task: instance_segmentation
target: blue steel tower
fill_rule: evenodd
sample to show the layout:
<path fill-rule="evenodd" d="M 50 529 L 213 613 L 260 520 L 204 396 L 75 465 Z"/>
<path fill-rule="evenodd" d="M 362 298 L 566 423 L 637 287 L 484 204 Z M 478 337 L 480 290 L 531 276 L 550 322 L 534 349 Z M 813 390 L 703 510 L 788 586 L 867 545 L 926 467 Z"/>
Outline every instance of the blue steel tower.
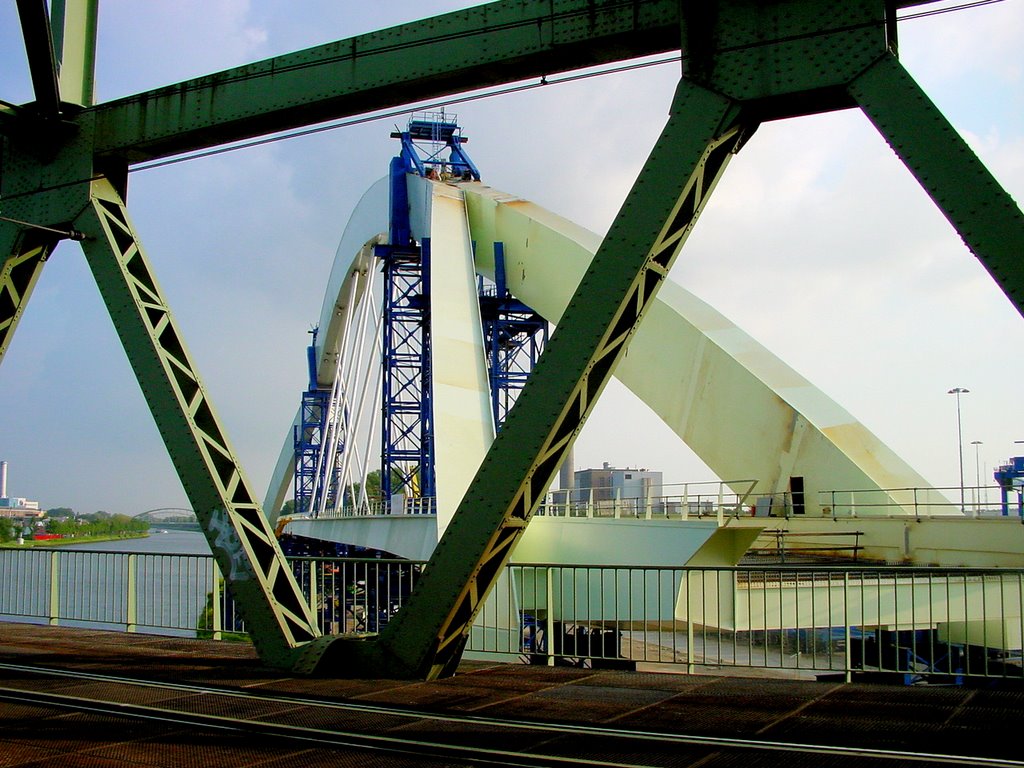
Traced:
<path fill-rule="evenodd" d="M 335 484 L 320 482 L 325 475 L 324 468 L 320 465 L 321 457 L 325 455 L 322 446 L 326 434 L 332 394 L 331 389 L 320 387 L 317 382 L 315 349 L 318 329 L 312 329 L 312 342 L 307 349 L 307 362 L 309 377 L 309 387 L 302 395 L 299 422 L 295 427 L 293 436 L 295 452 L 294 501 L 296 514 L 306 514 L 320 508 L 318 502 L 322 493 L 327 493 L 332 497 L 325 502 L 333 501 L 337 493 Z"/>
<path fill-rule="evenodd" d="M 488 286 L 481 277 L 479 283 L 480 305 L 485 349 L 487 354 L 492 408 L 496 428 L 500 430 L 510 410 L 536 364 L 548 338 L 548 322 L 530 307 L 512 296 L 507 286 L 505 267 L 504 243 L 496 242 L 494 246 L 495 283 Z"/>
<path fill-rule="evenodd" d="M 382 421 L 381 492 L 386 500 L 399 491 L 413 497 L 433 498 L 435 494 L 435 475 L 433 446 L 432 367 L 430 328 L 430 239 L 425 237 L 419 243 L 412 237 L 406 182 L 408 174 L 431 177 L 480 180 L 479 172 L 461 147 L 465 140 L 457 123 L 442 112 L 425 114 L 411 119 L 405 131 L 391 133 L 401 141 L 401 153 L 390 162 L 390 227 L 388 244 L 376 247 L 376 255 L 382 260 L 384 277 L 382 359 Z"/>
<path fill-rule="evenodd" d="M 430 237 L 414 238 L 411 225 L 407 181 L 409 175 L 454 182 L 480 181 L 479 171 L 462 147 L 466 140 L 453 116 L 441 112 L 413 116 L 405 131 L 391 133 L 402 142 L 400 153 L 390 161 L 389 230 L 387 243 L 374 248 L 383 275 L 381 341 L 381 493 L 385 503 L 395 494 L 427 500 L 435 498 L 435 481 L 432 382 Z M 494 242 L 495 283 L 479 281 L 479 299 L 484 343 L 488 362 L 492 409 L 496 426 L 499 430 L 546 343 L 549 325 L 535 311 L 512 296 L 506 284 L 504 246 Z M 295 510 L 298 515 L 336 507 L 343 498 L 339 467 L 346 446 L 331 444 L 345 439 L 331 430 L 331 409 L 339 407 L 330 388 L 318 386 L 315 361 L 316 329 L 308 351 L 309 387 L 302 397 L 299 423 L 295 429 Z"/>

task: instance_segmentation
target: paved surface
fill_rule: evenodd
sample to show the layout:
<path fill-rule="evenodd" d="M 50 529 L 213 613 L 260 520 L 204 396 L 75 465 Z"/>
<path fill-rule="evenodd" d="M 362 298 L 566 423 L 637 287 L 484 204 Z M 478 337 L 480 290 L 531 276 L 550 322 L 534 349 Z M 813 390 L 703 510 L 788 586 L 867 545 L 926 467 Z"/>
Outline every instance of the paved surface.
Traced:
<path fill-rule="evenodd" d="M 993 758 L 1009 766 L 1024 756 L 1015 735 L 1024 711 L 1024 691 L 854 684 L 724 676 L 647 673 L 466 662 L 454 678 L 431 683 L 385 680 L 314 680 L 290 677 L 260 667 L 249 645 L 16 624 L 0 625 L 0 766 L 120 767 L 129 766 L 265 766 L 552 765 L 567 757 L 593 764 L 706 766 L 945 765 L 950 761 L 855 757 L 751 749 L 545 730 L 538 723 L 610 727 L 656 733 L 859 747 Z M 397 755 L 342 742 L 340 732 L 400 736 L 410 744 L 442 741 L 481 749 L 480 754 L 441 750 L 425 756 Z M 143 717 L 146 707 L 211 719 L 198 725 Z M 263 724 L 278 730 L 239 730 L 216 725 L 233 721 Z M 128 678 L 144 684 L 71 677 L 68 672 Z M 528 722 L 519 731 L 488 724 L 483 718 Z M 487 755 L 486 748 L 524 754 L 521 761 Z M 91 712 L 67 707 L 67 696 L 93 707 Z M 390 709 L 343 710 L 344 704 L 377 705 Z M 294 738 L 286 729 L 300 727 L 317 738 Z M 199 693 L 187 686 L 210 686 L 217 691 Z M 426 717 L 427 713 L 452 715 L 450 720 Z"/>

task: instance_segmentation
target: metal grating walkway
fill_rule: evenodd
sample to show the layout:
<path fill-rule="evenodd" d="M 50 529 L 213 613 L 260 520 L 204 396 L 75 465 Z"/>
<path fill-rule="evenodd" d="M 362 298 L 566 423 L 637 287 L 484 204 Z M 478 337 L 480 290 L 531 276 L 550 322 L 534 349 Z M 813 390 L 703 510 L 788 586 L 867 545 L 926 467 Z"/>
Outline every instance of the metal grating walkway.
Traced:
<path fill-rule="evenodd" d="M 118 767 L 367 766 L 565 765 L 723 766 L 1024 765 L 1009 729 L 1024 715 L 1024 692 L 1011 690 L 865 685 L 701 675 L 659 674 L 466 662 L 455 678 L 431 683 L 382 680 L 316 680 L 288 677 L 259 666 L 250 645 L 0 622 L 0 766 Z"/>

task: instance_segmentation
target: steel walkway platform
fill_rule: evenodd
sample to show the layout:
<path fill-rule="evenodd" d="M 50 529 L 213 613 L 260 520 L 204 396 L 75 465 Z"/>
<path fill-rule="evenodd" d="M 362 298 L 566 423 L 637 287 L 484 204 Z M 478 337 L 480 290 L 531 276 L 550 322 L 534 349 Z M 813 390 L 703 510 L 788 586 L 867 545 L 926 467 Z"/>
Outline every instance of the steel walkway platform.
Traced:
<path fill-rule="evenodd" d="M 1024 765 L 1019 746 L 1011 735 L 1024 713 L 1024 691 L 977 688 L 852 684 L 716 675 L 688 675 L 466 662 L 455 677 L 437 682 L 295 678 L 260 666 L 250 645 L 0 622 L 0 766 L 118 767 L 131 766 L 265 767 L 527 765 L 703 766 Z"/>

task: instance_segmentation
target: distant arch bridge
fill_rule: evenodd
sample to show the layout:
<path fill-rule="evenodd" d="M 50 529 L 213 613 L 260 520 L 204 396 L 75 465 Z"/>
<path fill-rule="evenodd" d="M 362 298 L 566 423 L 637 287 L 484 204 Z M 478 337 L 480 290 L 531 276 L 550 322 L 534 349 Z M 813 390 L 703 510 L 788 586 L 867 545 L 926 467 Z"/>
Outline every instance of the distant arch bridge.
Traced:
<path fill-rule="evenodd" d="M 198 525 L 198 520 L 193 510 L 185 508 L 157 508 L 143 512 L 136 516 L 136 520 L 143 520 L 152 523 L 158 523 L 162 524 L 171 523 L 189 523 Z"/>

